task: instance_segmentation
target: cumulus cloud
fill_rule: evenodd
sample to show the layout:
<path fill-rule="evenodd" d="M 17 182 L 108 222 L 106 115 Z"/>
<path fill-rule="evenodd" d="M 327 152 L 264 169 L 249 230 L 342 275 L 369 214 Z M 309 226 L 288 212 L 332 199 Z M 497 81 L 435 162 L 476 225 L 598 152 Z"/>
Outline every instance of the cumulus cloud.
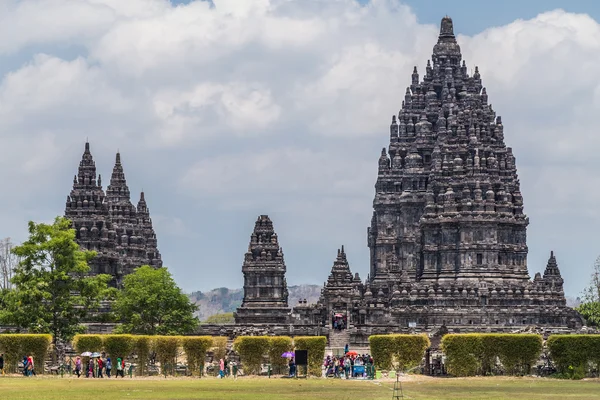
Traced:
<path fill-rule="evenodd" d="M 7 0 L 0 5 L 0 61 L 13 56 L 25 61 L 0 76 L 1 166 L 4 171 L 0 197 L 6 208 L 0 211 L 6 236 L 24 237 L 26 219 L 43 220 L 60 213 L 86 137 L 90 139 L 100 172 L 108 177 L 117 148 L 122 152 L 132 192 L 146 188 L 164 258 L 186 290 L 241 284 L 240 265 L 256 213 L 272 213 L 285 250 L 290 284 L 325 280 L 337 247 L 345 242 L 353 268 L 365 275 L 369 265 L 365 226 L 369 225 L 379 149 L 387 144 L 390 117 L 398 111 L 414 64 L 422 72 L 436 40 L 438 27 L 419 23 L 410 8 L 395 0 L 373 0 L 363 7 L 354 0 L 232 0 L 196 1 L 176 7 L 166 0 Z M 470 69 L 478 64 L 492 104 L 504 120 L 507 145 L 514 147 L 529 217 L 530 272 L 543 269 L 550 247 L 558 253 L 569 294 L 577 295 L 598 252 L 596 226 L 600 219 L 595 203 L 600 196 L 600 183 L 595 172 L 600 168 L 596 115 L 600 109 L 600 77 L 595 72 L 600 56 L 600 25 L 589 16 L 556 10 L 458 39 Z M 215 265 L 228 274 L 210 275 Z"/>

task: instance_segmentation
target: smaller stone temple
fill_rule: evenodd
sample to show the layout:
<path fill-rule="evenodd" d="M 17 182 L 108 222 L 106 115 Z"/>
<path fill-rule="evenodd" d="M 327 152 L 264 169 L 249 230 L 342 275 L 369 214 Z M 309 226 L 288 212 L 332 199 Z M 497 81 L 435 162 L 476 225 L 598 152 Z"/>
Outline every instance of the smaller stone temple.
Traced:
<path fill-rule="evenodd" d="M 244 296 L 242 305 L 235 314 L 235 323 L 244 324 L 262 323 L 273 324 L 284 324 L 288 323 L 290 311 L 288 304 L 288 296 L 287 283 L 285 277 L 286 267 L 281 248 L 271 220 L 267 215 L 261 215 L 257 219 L 243 263 L 242 270 L 244 277 Z"/>
<path fill-rule="evenodd" d="M 132 204 L 119 152 L 117 153 L 109 185 L 105 192 L 102 187 L 101 175 L 97 175 L 96 166 L 90 151 L 90 146 L 87 142 L 77 172 L 73 181 L 73 187 L 66 201 L 65 217 L 72 221 L 76 234 L 76 241 L 83 249 L 97 251 L 97 256 L 90 262 L 91 274 L 108 274 L 114 276 L 111 285 L 117 287 L 121 285 L 123 277 L 142 265 L 148 265 L 158 268 L 162 266 L 162 259 L 157 247 L 157 240 L 150 216 L 144 193 L 142 191 L 137 207 Z"/>

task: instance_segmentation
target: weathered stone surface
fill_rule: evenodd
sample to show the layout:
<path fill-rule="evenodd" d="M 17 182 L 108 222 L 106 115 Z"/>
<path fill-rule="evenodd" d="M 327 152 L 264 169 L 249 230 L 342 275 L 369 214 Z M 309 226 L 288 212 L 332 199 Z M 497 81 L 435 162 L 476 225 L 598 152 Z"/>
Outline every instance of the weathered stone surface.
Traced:
<path fill-rule="evenodd" d="M 581 328 L 582 320 L 578 313 L 566 306 L 561 275 L 553 252 L 543 275 L 538 274 L 530 281 L 527 266 L 526 228 L 529 222 L 523 211 L 523 201 L 514 156 L 510 147 L 505 147 L 503 122 L 490 105 L 478 68 L 469 76 L 454 34 L 452 20 L 446 16 L 442 21 L 439 38 L 421 81 L 415 67 L 398 116 L 392 116 L 389 147 L 383 149 L 380 156 L 373 215 L 368 234 L 370 253 L 370 274 L 364 283 L 352 276 L 343 247 L 339 251 L 317 305 L 299 304 L 293 309 L 290 322 L 294 328 L 301 326 L 315 333 L 325 327 L 331 328 L 332 316 L 339 314 L 347 316 L 349 341 L 355 345 L 365 345 L 370 334 L 421 332 L 466 332 L 479 331 L 508 332 L 528 329 L 535 326 L 546 331 L 562 332 Z M 254 322 L 266 322 L 257 317 Z"/>
<path fill-rule="evenodd" d="M 278 241 L 277 235 L 274 230 L 272 222 L 267 215 L 260 215 L 257 220 L 251 238 L 248 251 L 245 255 L 242 269 L 244 276 L 244 298 L 241 306 L 235 314 L 235 322 L 245 324 L 257 322 L 279 324 L 287 323 L 290 310 L 288 306 L 288 291 L 285 277 L 286 267 L 284 262 L 283 253 Z"/>
<path fill-rule="evenodd" d="M 76 231 L 76 242 L 84 249 L 97 251 L 97 256 L 90 262 L 91 274 L 109 274 L 113 276 L 112 286 L 120 286 L 123 276 L 132 272 L 134 268 L 143 265 L 149 265 L 157 268 L 162 266 L 161 256 L 157 248 L 157 241 L 143 191 L 136 209 L 130 201 L 130 192 L 127 185 L 119 152 L 117 155 L 110 182 L 105 194 L 102 188 L 101 177 L 96 178 L 96 168 L 90 149 L 89 143 L 86 143 L 78 173 L 74 178 L 72 191 L 66 200 L 65 217 L 71 220 Z"/>

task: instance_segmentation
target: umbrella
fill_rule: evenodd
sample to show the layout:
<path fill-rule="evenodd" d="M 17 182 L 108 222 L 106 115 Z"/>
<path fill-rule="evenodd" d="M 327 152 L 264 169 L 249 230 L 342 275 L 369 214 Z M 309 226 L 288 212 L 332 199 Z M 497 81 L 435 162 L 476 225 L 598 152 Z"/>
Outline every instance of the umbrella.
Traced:
<path fill-rule="evenodd" d="M 100 357 L 101 355 L 100 353 L 96 352 L 95 352 L 91 354 L 90 357 L 95 358 Z"/>
<path fill-rule="evenodd" d="M 346 355 L 351 356 L 356 356 L 359 354 L 355 351 L 348 351 L 346 354 Z"/>
<path fill-rule="evenodd" d="M 287 351 L 289 352 L 284 352 L 281 356 L 281 357 L 286 358 L 290 358 L 294 357 L 294 352 L 291 352 Z"/>
<path fill-rule="evenodd" d="M 340 314 L 338 313 L 333 316 L 335 317 L 343 317 L 343 314 Z"/>
<path fill-rule="evenodd" d="M 83 357 L 88 357 L 92 355 L 92 353 L 88 351 L 89 352 L 84 352 L 80 355 Z"/>

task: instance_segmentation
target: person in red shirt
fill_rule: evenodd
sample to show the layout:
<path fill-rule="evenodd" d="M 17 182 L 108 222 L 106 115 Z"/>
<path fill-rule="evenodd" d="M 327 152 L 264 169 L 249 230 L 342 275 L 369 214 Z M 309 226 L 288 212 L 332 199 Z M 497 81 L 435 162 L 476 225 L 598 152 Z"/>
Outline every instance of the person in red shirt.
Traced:
<path fill-rule="evenodd" d="M 98 368 L 97 377 L 99 378 L 103 378 L 102 370 L 103 370 L 104 365 L 103 361 L 101 357 L 98 357 L 97 364 Z"/>

